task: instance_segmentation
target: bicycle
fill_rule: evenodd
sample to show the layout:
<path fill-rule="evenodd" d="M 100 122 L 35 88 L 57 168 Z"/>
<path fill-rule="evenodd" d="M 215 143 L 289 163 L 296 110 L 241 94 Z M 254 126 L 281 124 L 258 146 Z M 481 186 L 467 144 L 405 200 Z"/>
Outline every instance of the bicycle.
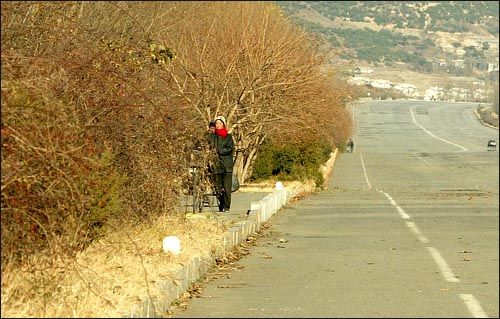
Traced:
<path fill-rule="evenodd" d="M 213 185 L 212 177 L 210 171 L 210 163 L 209 156 L 200 153 L 202 151 L 196 150 L 193 155 L 193 164 L 189 167 L 187 183 L 187 193 L 185 205 L 187 213 L 189 207 L 191 207 L 193 213 L 201 213 L 204 207 L 209 207 L 211 212 L 214 212 L 214 207 L 218 207 L 216 200 L 215 191 Z"/>

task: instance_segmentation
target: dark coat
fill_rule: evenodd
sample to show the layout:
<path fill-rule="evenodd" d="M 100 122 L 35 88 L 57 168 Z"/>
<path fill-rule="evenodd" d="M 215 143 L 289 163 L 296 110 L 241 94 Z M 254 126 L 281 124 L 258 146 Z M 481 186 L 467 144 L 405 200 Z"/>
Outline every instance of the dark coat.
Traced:
<path fill-rule="evenodd" d="M 209 133 L 209 142 L 216 148 L 218 159 L 215 164 L 215 173 L 232 173 L 233 169 L 234 162 L 233 164 L 234 141 L 232 136 L 230 133 L 224 138 L 220 136 L 215 133 Z"/>

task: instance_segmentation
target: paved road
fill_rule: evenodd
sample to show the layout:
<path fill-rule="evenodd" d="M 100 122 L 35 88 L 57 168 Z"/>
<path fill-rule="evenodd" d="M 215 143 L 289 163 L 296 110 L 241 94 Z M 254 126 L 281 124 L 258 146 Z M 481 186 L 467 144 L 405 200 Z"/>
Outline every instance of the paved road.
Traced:
<path fill-rule="evenodd" d="M 207 283 L 200 297 L 190 301 L 186 310 L 175 310 L 173 317 L 392 317 L 463 318 L 499 316 L 499 151 L 487 151 L 486 144 L 490 138 L 498 139 L 498 131 L 481 125 L 473 115 L 474 104 L 457 104 L 409 101 L 401 102 L 376 101 L 356 106 L 353 111 L 356 125 L 354 153 L 341 154 L 337 159 L 328 190 L 307 197 L 283 209 L 271 218 L 271 228 L 229 274 Z"/>

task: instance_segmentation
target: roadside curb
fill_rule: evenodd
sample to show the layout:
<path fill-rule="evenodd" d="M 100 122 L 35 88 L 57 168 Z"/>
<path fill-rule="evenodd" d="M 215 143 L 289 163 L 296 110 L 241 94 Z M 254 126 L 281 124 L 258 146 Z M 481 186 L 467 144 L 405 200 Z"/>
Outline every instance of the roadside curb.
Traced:
<path fill-rule="evenodd" d="M 247 220 L 241 221 L 237 221 L 226 233 L 223 237 L 219 249 L 212 254 L 208 252 L 202 256 L 197 256 L 192 259 L 171 277 L 175 279 L 170 279 L 159 282 L 157 288 L 162 294 L 161 296 L 145 297 L 140 300 L 138 304 L 129 312 L 123 315 L 124 318 L 148 318 L 155 317 L 159 318 L 163 317 L 173 303 L 195 282 L 208 272 L 207 271 L 214 266 L 217 258 L 234 249 L 235 246 L 243 242 L 252 234 L 259 231 L 263 223 L 267 221 L 285 205 L 298 195 L 303 193 L 312 191 L 309 187 L 303 186 L 292 187 L 286 188 L 277 183 L 275 190 L 260 200 L 251 202 Z M 335 149 L 327 162 L 321 169 L 325 180 L 329 178 L 335 162 L 336 157 L 339 149 Z"/>
<path fill-rule="evenodd" d="M 499 128 L 490 124 L 489 124 L 482 120 L 482 119 L 480 115 L 477 111 L 478 110 L 474 109 L 474 113 L 479 121 L 485 126 L 496 129 L 497 130 L 499 130 Z"/>

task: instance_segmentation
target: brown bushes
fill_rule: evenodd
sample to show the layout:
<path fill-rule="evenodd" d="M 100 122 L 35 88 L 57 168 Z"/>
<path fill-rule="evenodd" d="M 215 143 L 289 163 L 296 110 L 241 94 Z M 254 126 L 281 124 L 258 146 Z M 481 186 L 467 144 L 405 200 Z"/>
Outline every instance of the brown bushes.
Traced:
<path fill-rule="evenodd" d="M 90 7 L 88 3 L 75 4 L 55 2 L 2 2 L 2 262 L 8 262 L 12 257 L 55 247 L 65 247 L 65 251 L 80 248 L 93 239 L 110 218 L 146 218 L 151 214 L 157 214 L 175 209 L 179 181 L 184 173 L 183 153 L 189 149 L 190 124 L 193 120 L 192 113 L 181 104 L 177 105 L 174 97 L 164 95 L 158 65 L 151 61 L 149 45 L 146 40 L 139 38 L 143 31 L 140 24 L 129 28 L 135 17 L 123 18 L 125 3 L 97 3 Z M 125 31 L 115 34 L 112 28 Z"/>

